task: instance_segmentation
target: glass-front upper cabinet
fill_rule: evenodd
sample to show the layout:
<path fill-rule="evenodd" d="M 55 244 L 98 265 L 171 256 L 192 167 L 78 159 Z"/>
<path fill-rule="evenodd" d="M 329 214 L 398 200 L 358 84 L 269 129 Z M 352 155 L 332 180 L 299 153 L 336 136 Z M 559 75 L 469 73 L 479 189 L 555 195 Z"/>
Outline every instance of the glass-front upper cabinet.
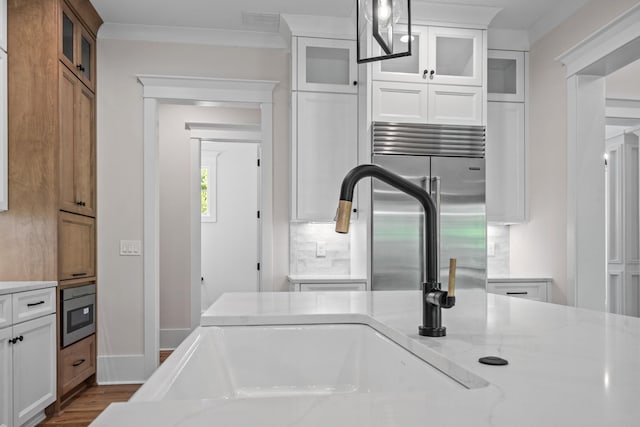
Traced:
<path fill-rule="evenodd" d="M 61 27 L 59 57 L 62 62 L 75 74 L 92 90 L 94 90 L 95 84 L 95 38 L 84 28 L 71 9 L 70 9 L 61 1 Z"/>
<path fill-rule="evenodd" d="M 297 37 L 297 90 L 302 91 L 349 93 L 357 93 L 356 42 L 351 40 L 309 38 Z"/>
<path fill-rule="evenodd" d="M 493 50 L 488 50 L 488 73 L 487 77 L 488 91 L 488 101 L 525 102 L 525 52 L 517 51 Z"/>
<path fill-rule="evenodd" d="M 482 86 L 482 60 L 483 30 L 437 27 L 412 26 L 412 55 L 398 58 L 375 62 L 373 66 L 373 80 L 379 80 L 456 85 L 465 85 Z M 405 35 L 394 37 L 394 43 L 407 43 L 409 38 Z M 406 33 L 406 26 L 398 26 L 401 33 Z"/>

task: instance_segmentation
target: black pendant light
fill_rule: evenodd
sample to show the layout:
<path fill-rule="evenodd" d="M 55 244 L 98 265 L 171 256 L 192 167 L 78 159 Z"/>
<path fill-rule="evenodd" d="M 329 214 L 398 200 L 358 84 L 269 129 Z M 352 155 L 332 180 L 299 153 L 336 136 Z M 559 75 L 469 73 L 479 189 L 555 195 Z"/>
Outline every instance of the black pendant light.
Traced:
<path fill-rule="evenodd" d="M 410 0 L 356 0 L 357 30 L 357 63 L 364 63 L 411 55 L 411 19 Z"/>

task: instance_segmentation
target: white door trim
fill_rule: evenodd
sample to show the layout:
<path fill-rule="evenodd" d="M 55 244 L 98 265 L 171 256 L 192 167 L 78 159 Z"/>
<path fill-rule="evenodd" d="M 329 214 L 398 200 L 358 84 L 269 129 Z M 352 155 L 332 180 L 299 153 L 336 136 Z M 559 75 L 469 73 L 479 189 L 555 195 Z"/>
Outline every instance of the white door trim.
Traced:
<path fill-rule="evenodd" d="M 605 310 L 606 260 L 604 256 L 605 246 L 605 225 L 604 200 L 601 208 L 593 212 L 595 198 L 604 199 L 604 193 L 598 194 L 600 190 L 604 191 L 604 172 L 594 181 L 593 167 L 604 167 L 602 156 L 604 152 L 604 122 L 605 110 L 604 77 L 640 57 L 640 3 L 627 11 L 557 58 L 566 67 L 567 89 L 567 301 L 569 305 Z M 584 188 L 595 183 L 597 188 Z"/>
<path fill-rule="evenodd" d="M 272 254 L 273 230 L 272 207 L 272 168 L 273 90 L 278 82 L 274 81 L 225 79 L 175 76 L 138 75 L 137 79 L 143 85 L 144 115 L 143 187 L 144 191 L 143 265 L 144 331 L 144 374 L 147 379 L 157 367 L 159 360 L 159 181 L 158 148 L 158 107 L 160 102 L 175 101 L 188 103 L 196 101 L 239 103 L 250 103 L 261 109 L 262 181 L 262 223 L 263 227 L 262 244 L 262 289 L 267 290 L 272 289 Z"/>

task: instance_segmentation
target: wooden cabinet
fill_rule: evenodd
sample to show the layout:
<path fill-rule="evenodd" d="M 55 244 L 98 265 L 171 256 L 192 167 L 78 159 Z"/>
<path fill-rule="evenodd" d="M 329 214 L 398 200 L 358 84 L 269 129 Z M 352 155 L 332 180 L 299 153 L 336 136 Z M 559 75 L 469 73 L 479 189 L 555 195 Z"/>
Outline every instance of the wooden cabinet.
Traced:
<path fill-rule="evenodd" d="M 95 122 L 96 36 L 102 21 L 89 0 L 30 0 L 8 2 L 8 48 L 12 53 L 9 68 L 8 108 L 10 112 L 8 124 L 9 161 L 11 165 L 9 194 L 10 210 L 1 214 L 0 231 L 5 249 L 0 259 L 0 280 L 60 280 L 60 286 L 76 285 L 89 281 L 94 282 L 96 274 L 96 126 Z M 53 411 L 59 411 L 63 400 L 62 385 L 58 384 L 57 403 Z"/>
<path fill-rule="evenodd" d="M 71 214 L 64 212 L 60 212 L 59 239 L 59 280 L 64 280 L 94 278 L 96 273 L 95 262 L 96 257 L 95 250 L 95 220 L 92 218 Z"/>
<path fill-rule="evenodd" d="M 8 209 L 8 161 L 7 118 L 8 114 L 7 105 L 7 18 L 6 14 L 7 10 L 7 4 L 6 0 L 0 0 L 0 212 L 4 211 Z"/>
<path fill-rule="evenodd" d="M 341 181 L 348 171 L 357 165 L 357 96 L 348 94 L 321 93 L 311 92 L 298 92 L 293 94 L 293 118 L 296 124 L 292 142 L 292 184 L 292 219 L 301 220 L 332 221 L 335 215 Z"/>
<path fill-rule="evenodd" d="M 61 367 L 60 372 L 61 393 L 66 394 L 84 381 L 88 377 L 96 372 L 96 347 L 95 334 L 88 337 L 61 350 L 60 357 L 60 363 Z"/>
<path fill-rule="evenodd" d="M 302 91 L 318 91 L 344 93 L 357 93 L 357 77 L 356 44 L 351 40 L 327 39 L 297 37 L 297 76 L 292 76 L 295 80 L 292 89 Z"/>
<path fill-rule="evenodd" d="M 94 104 L 94 94 L 71 73 L 64 65 L 60 64 L 59 104 L 60 118 L 60 166 L 59 170 L 60 180 L 60 209 L 89 216 L 95 216 L 95 174 L 95 133 L 93 128 L 95 123 Z"/>
<path fill-rule="evenodd" d="M 60 11 L 59 58 L 78 78 L 92 90 L 95 90 L 95 37 L 85 29 L 77 16 L 66 3 L 62 1 Z"/>
<path fill-rule="evenodd" d="M 403 82 L 437 84 L 483 86 L 483 38 L 484 30 L 429 26 L 412 26 L 412 55 L 405 57 L 373 62 L 373 80 L 381 80 Z M 393 43 L 406 43 L 403 37 L 398 37 Z M 401 26 L 400 33 L 406 32 L 406 27 Z"/>
<path fill-rule="evenodd" d="M 13 312 L 8 325 L 0 329 L 0 403 L 0 426 L 19 426 L 27 424 L 35 425 L 44 418 L 44 409 L 56 399 L 56 328 L 55 303 L 50 303 L 55 291 L 55 287 L 0 296 L 6 305 L 2 312 Z"/>

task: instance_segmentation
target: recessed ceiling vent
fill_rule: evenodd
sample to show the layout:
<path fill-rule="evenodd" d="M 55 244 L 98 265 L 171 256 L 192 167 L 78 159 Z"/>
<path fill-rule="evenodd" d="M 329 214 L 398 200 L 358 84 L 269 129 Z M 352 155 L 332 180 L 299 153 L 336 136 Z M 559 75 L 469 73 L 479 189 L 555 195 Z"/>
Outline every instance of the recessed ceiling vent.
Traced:
<path fill-rule="evenodd" d="M 275 13 L 263 13 L 242 11 L 242 24 L 248 29 L 255 31 L 278 32 L 280 20 L 280 15 Z"/>

